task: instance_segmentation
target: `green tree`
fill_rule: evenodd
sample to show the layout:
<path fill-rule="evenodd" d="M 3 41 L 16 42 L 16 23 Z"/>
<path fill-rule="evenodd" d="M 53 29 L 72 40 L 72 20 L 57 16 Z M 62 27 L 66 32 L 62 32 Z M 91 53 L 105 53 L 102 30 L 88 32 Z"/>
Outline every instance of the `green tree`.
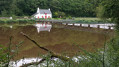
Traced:
<path fill-rule="evenodd" d="M 12 2 L 10 6 L 9 11 L 10 15 L 17 15 L 19 12 L 19 10 L 17 6 L 17 1 L 16 0 L 12 0 Z"/>
<path fill-rule="evenodd" d="M 60 18 L 64 18 L 65 17 L 65 13 L 64 12 L 56 11 L 58 12 L 54 12 L 54 17 Z"/>
<path fill-rule="evenodd" d="M 6 15 L 7 17 L 7 11 L 4 9 L 5 10 L 1 11 L 1 15 L 5 17 Z"/>
<path fill-rule="evenodd" d="M 6 14 L 10 16 L 12 15 L 23 16 L 25 15 L 30 16 L 36 12 L 37 7 L 41 8 L 42 9 L 46 9 L 51 8 L 51 12 L 52 10 L 53 14 L 56 14 L 53 12 L 61 11 L 59 12 L 64 12 L 66 16 L 70 16 L 81 17 L 95 17 L 96 15 L 95 11 L 96 9 L 96 8 L 102 0 L 8 0 L 10 1 L 6 0 L 2 0 L 4 1 L 0 1 L 0 13 L 1 15 L 2 11 L 6 10 L 8 12 L 5 12 L 9 14 Z"/>
<path fill-rule="evenodd" d="M 117 25 L 116 28 L 118 29 L 116 29 L 118 32 L 119 28 L 119 12 L 118 14 L 119 8 L 119 1 L 117 0 L 104 0 L 101 4 L 97 9 L 98 10 L 97 15 L 99 16 L 100 13 L 100 17 L 105 18 L 111 18 L 113 22 L 114 21 Z"/>
<path fill-rule="evenodd" d="M 8 12 L 9 8 L 8 6 L 10 6 L 11 2 L 11 0 L 1 0 L 0 3 L 0 15 L 7 16 L 9 11 Z"/>
<path fill-rule="evenodd" d="M 107 64 L 111 67 L 118 67 L 119 66 L 118 62 L 119 64 L 119 56 L 118 58 L 119 54 L 119 12 L 118 14 L 119 8 L 119 1 L 117 0 L 104 0 L 97 9 L 100 11 L 98 12 L 100 15 L 100 17 L 105 18 L 111 18 L 114 23 L 115 21 L 116 25 L 116 33 L 115 38 L 111 40 L 111 42 L 106 46 L 108 47 L 107 50 L 107 56 L 106 54 L 108 61 L 108 63 Z"/>

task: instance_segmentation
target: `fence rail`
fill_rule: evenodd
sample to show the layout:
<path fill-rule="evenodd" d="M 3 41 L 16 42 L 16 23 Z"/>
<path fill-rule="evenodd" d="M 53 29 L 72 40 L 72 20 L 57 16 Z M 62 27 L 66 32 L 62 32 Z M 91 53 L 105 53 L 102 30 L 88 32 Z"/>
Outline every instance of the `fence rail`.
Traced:
<path fill-rule="evenodd" d="M 116 25 L 111 23 L 99 24 L 90 24 L 76 23 L 72 23 L 73 20 L 40 20 L 36 22 L 48 22 L 52 23 L 61 24 L 67 26 L 77 26 L 84 27 L 93 28 L 97 28 L 108 29 L 113 30 L 115 26 Z"/>
<path fill-rule="evenodd" d="M 85 24 L 73 23 L 62 23 L 63 25 L 70 26 L 77 26 L 84 27 L 93 28 L 97 28 L 108 29 L 112 29 L 113 31 L 115 24 Z"/>

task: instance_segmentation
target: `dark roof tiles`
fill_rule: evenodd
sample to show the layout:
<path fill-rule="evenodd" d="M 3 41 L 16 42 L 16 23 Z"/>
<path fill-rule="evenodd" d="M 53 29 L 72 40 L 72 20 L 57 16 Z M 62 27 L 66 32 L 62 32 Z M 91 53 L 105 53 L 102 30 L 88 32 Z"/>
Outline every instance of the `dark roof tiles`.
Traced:
<path fill-rule="evenodd" d="M 40 14 L 46 14 L 44 13 L 51 14 L 51 11 L 48 9 L 40 9 Z"/>
<path fill-rule="evenodd" d="M 52 14 L 50 10 L 51 9 L 39 9 L 39 13 L 36 12 L 36 13 L 31 16 L 34 16 L 40 13 L 41 14 Z"/>

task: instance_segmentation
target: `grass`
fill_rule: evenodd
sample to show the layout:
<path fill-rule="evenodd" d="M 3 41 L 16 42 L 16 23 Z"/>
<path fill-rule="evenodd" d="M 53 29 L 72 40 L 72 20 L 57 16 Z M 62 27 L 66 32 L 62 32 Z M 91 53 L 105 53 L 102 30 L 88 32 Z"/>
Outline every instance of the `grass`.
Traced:
<path fill-rule="evenodd" d="M 56 18 L 52 18 L 53 21 L 54 20 L 65 20 L 69 22 L 76 23 L 83 23 L 90 24 L 94 24 L 97 23 L 95 24 L 100 23 L 112 23 L 111 20 L 111 19 L 104 20 L 97 18 L 92 18 L 88 17 L 90 18 L 83 17 L 85 18 L 79 17 L 78 18 L 74 18 L 71 22 L 70 20 L 72 19 L 68 19 Z M 33 18 L 35 19 L 12 19 L 14 20 L 6 19 L 2 19 L 0 20 L 0 24 L 31 24 L 35 23 L 36 20 L 51 20 L 51 19 L 37 19 Z"/>
<path fill-rule="evenodd" d="M 77 18 L 67 19 L 69 18 L 64 19 L 60 18 L 52 18 L 55 20 L 66 20 L 70 22 L 71 23 L 82 23 L 91 24 L 95 24 L 102 23 L 100 24 L 107 23 L 112 23 L 111 19 L 102 19 L 94 17 L 75 17 Z"/>
<path fill-rule="evenodd" d="M 99 18 L 91 18 L 89 17 L 90 18 L 83 17 L 85 18 L 79 17 L 74 19 L 75 20 L 102 20 Z"/>
<path fill-rule="evenodd" d="M 79 18 L 75 18 L 74 21 L 74 23 L 84 23 L 93 24 L 97 23 L 95 24 L 100 23 L 112 23 L 111 20 L 112 19 L 108 19 L 104 20 L 99 18 L 92 18 L 88 17 L 90 18 L 83 17 L 85 18 L 80 17 Z"/>
<path fill-rule="evenodd" d="M 35 22 L 35 20 L 27 19 L 11 19 L 13 20 L 7 19 L 1 19 L 0 22 L 0 24 L 10 24 L 8 25 L 13 24 L 27 24 L 27 23 L 31 24 Z"/>

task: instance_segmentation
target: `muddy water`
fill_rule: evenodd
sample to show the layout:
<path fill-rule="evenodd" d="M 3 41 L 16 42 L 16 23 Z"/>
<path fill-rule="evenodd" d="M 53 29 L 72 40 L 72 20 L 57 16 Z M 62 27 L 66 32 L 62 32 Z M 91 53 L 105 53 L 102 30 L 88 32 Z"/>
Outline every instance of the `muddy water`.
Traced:
<path fill-rule="evenodd" d="M 95 49 L 103 47 L 103 44 L 111 38 L 108 34 L 94 33 L 90 32 L 80 31 L 73 30 L 60 28 L 52 28 L 50 32 L 46 31 L 43 31 L 39 33 L 37 32 L 37 28 L 33 26 L 18 26 L 16 27 L 11 28 L 5 27 L 0 27 L 0 45 L 3 45 L 8 46 L 9 42 L 9 37 L 11 36 L 13 37 L 12 42 L 13 45 L 15 45 L 16 45 L 20 42 L 23 41 L 23 42 L 20 47 L 19 49 L 19 53 L 18 54 L 15 58 L 15 59 L 19 59 L 25 57 L 25 58 L 36 57 L 43 54 L 44 54 L 48 53 L 44 51 L 45 50 L 40 49 L 30 41 L 24 37 L 24 36 L 19 33 L 22 32 L 23 32 L 29 36 L 33 39 L 40 45 L 46 47 L 48 49 L 53 51 L 57 53 L 65 54 L 69 56 L 71 56 L 75 54 L 75 53 L 79 53 L 81 51 L 79 47 L 77 46 L 79 46 L 89 51 L 94 51 Z M 13 46 L 13 48 L 12 49 L 16 48 Z"/>

